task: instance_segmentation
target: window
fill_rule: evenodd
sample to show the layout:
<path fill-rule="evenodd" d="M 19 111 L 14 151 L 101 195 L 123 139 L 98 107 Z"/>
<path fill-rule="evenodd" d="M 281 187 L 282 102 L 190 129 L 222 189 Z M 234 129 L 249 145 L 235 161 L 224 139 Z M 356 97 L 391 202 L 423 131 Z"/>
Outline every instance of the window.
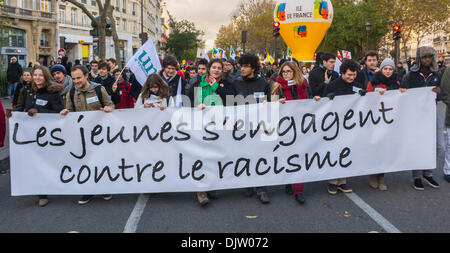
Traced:
<path fill-rule="evenodd" d="M 43 30 L 41 34 L 40 42 L 40 46 L 44 47 L 48 47 L 48 32 L 47 30 Z"/>
<path fill-rule="evenodd" d="M 71 9 L 71 23 L 74 27 L 75 26 L 77 25 L 76 14 L 76 9 Z"/>
<path fill-rule="evenodd" d="M 87 15 L 83 13 L 82 16 L 82 25 L 83 27 L 87 27 L 88 25 L 88 16 Z"/>
<path fill-rule="evenodd" d="M 136 23 L 135 22 L 131 23 L 134 25 L 132 25 L 133 33 L 136 34 Z"/>
<path fill-rule="evenodd" d="M 118 18 L 116 18 L 116 26 L 118 30 L 120 26 L 120 19 Z"/>
<path fill-rule="evenodd" d="M 51 12 L 51 1 L 49 0 L 40 0 L 40 10 L 44 12 Z"/>
<path fill-rule="evenodd" d="M 20 0 L 19 3 L 19 7 L 21 8 L 25 8 L 25 0 Z"/>
<path fill-rule="evenodd" d="M 127 30 L 126 25 L 126 21 L 127 20 L 123 19 L 122 26 L 122 30 L 125 31 Z"/>
<path fill-rule="evenodd" d="M 59 13 L 59 23 L 61 24 L 65 24 L 66 22 L 65 14 L 65 10 L 61 10 L 60 8 Z"/>
<path fill-rule="evenodd" d="M 96 1 L 94 0 L 92 0 L 91 3 L 92 6 L 96 6 Z"/>
<path fill-rule="evenodd" d="M 13 47 L 26 47 L 25 38 L 25 32 L 21 30 L 11 29 L 4 30 L 4 31 L 2 35 L 4 40 L 7 41 L 6 46 Z"/>
<path fill-rule="evenodd" d="M 136 4 L 137 3 L 133 2 L 132 7 L 132 15 L 135 16 L 136 16 Z"/>
<path fill-rule="evenodd" d="M 86 4 L 87 2 L 87 0 L 81 0 L 81 3 Z"/>
<path fill-rule="evenodd" d="M 122 0 L 122 9 L 123 13 L 126 13 L 126 0 Z"/>

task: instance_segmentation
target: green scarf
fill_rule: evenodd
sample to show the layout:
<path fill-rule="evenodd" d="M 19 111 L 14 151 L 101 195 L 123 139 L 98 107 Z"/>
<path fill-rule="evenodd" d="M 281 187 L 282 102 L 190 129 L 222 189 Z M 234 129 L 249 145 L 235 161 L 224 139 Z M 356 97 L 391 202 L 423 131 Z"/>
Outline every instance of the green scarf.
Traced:
<path fill-rule="evenodd" d="M 211 86 L 207 80 L 206 82 L 206 79 L 208 75 L 204 75 L 206 76 L 201 77 L 200 86 L 200 88 L 198 92 L 198 100 L 200 104 L 204 104 L 207 106 L 218 106 L 223 105 L 221 97 L 215 92 L 219 88 L 219 84 L 220 83 L 216 82 Z"/>

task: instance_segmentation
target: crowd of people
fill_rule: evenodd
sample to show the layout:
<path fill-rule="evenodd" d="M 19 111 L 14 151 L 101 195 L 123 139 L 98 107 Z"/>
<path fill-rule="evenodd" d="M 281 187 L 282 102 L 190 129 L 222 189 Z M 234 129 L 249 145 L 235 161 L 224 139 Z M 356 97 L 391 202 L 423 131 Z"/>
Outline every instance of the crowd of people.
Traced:
<path fill-rule="evenodd" d="M 277 102 L 284 104 L 291 100 L 311 99 L 318 101 L 324 98 L 332 99 L 336 96 L 356 94 L 363 96 L 368 92 L 378 92 L 381 96 L 388 90 L 398 90 L 405 93 L 408 89 L 423 87 L 432 87 L 438 98 L 450 107 L 450 72 L 448 65 L 439 67 L 437 63 L 435 50 L 430 47 L 420 47 L 417 52 L 417 61 L 410 66 L 404 62 L 395 63 L 391 58 L 381 60 L 375 51 L 367 51 L 361 64 L 349 59 L 344 59 L 338 73 L 334 71 L 337 57 L 332 53 L 318 52 L 316 61 L 309 70 L 304 64 L 293 59 L 283 59 L 277 64 L 265 64 L 254 54 L 245 54 L 235 59 L 213 59 L 209 61 L 200 58 L 188 65 L 180 65 L 174 56 L 166 56 L 162 61 L 162 71 L 149 75 L 143 86 L 139 83 L 133 73 L 126 69 L 122 71 L 114 58 L 103 62 L 91 61 L 88 66 L 76 64 L 72 67 L 64 64 L 54 64 L 49 68 L 45 66 L 35 66 L 32 71 L 17 72 L 23 77 L 11 79 L 11 95 L 13 99 L 13 109 L 6 109 L 6 117 L 12 117 L 12 111 L 25 112 L 31 117 L 37 113 L 55 113 L 66 115 L 72 112 L 93 111 L 99 110 L 109 113 L 116 109 L 149 108 L 164 110 L 179 95 L 181 82 L 181 93 L 187 100 L 184 104 L 203 109 L 209 106 L 239 105 L 239 100 L 227 101 L 228 97 L 246 96 L 245 103 Z M 444 121 L 437 114 L 437 144 L 438 152 L 445 151 L 444 173 L 446 182 L 450 182 L 450 136 L 444 141 Z M 434 188 L 439 188 L 439 184 L 434 180 L 432 170 L 417 171 L 412 168 L 413 186 L 416 190 L 425 190 L 423 182 Z M 328 181 L 328 193 L 334 195 L 340 192 L 348 193 L 352 191 L 345 177 Z M 304 190 L 305 185 L 301 182 L 293 185 L 285 185 L 285 192 L 290 195 L 300 204 L 305 204 Z M 266 187 L 245 188 L 245 195 L 249 197 L 256 195 L 263 204 L 270 204 L 270 198 Z M 368 183 L 370 187 L 382 191 L 388 190 L 383 174 L 369 176 Z M 211 199 L 218 199 L 217 191 L 196 193 L 200 206 L 206 206 Z M 82 205 L 86 204 L 95 196 L 87 195 L 81 197 L 78 203 Z M 49 203 L 47 196 L 39 196 L 39 206 L 43 207 Z M 445 125 L 450 129 L 450 110 L 447 110 Z M 111 200 L 112 195 L 103 195 L 104 200 Z"/>

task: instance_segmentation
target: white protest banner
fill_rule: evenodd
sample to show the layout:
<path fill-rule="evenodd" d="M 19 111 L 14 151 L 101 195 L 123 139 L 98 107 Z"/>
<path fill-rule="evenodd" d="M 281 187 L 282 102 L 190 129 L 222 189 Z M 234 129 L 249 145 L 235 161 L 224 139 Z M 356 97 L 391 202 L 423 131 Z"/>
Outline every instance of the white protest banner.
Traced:
<path fill-rule="evenodd" d="M 156 73 L 162 69 L 160 61 L 152 40 L 149 38 L 147 41 L 136 53 L 128 62 L 126 66 L 128 68 L 134 73 L 138 82 L 142 85 L 144 84 L 150 74 Z"/>
<path fill-rule="evenodd" d="M 370 93 L 363 97 L 359 95 L 338 96 L 331 101 L 325 98 L 318 102 L 311 100 L 289 101 L 283 105 L 277 102 L 233 107 L 209 107 L 204 110 L 185 108 L 118 110 L 111 113 L 97 112 L 70 113 L 64 117 L 57 114 L 40 114 L 30 117 L 25 113 L 14 113 L 10 121 L 11 181 L 12 196 L 29 195 L 51 195 L 116 194 L 168 192 L 199 192 L 203 191 L 309 182 L 399 171 L 431 169 L 436 167 L 436 95 L 428 87 L 401 92 L 389 90 L 386 94 Z"/>

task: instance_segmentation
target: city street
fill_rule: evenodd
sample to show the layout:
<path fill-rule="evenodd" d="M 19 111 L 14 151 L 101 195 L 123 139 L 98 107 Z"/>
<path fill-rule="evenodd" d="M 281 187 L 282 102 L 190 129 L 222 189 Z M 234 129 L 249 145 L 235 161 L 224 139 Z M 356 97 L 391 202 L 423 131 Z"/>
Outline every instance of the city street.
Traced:
<path fill-rule="evenodd" d="M 328 194 L 326 181 L 305 184 L 306 205 L 301 206 L 290 196 L 284 194 L 284 186 L 269 187 L 270 205 L 262 205 L 255 197 L 245 198 L 243 190 L 235 190 L 219 191 L 220 198 L 211 202 L 205 209 L 198 205 L 195 193 L 183 193 L 132 195 L 115 195 L 111 201 L 105 201 L 99 196 L 83 207 L 78 205 L 79 196 L 49 196 L 49 206 L 40 209 L 37 204 L 38 196 L 11 197 L 10 174 L 0 175 L 0 204 L 2 212 L 0 219 L 0 233 L 66 233 L 75 231 L 81 233 L 120 233 L 124 232 L 149 233 L 307 233 L 315 232 L 322 233 L 367 233 L 372 232 L 387 233 L 446 233 L 450 232 L 450 184 L 444 181 L 442 169 L 434 171 L 434 177 L 441 187 L 437 190 L 425 185 L 425 191 L 421 192 L 413 189 L 411 172 L 400 172 L 386 175 L 388 191 L 382 192 L 371 189 L 368 185 L 368 177 L 349 178 L 348 184 L 355 192 L 351 194 L 338 193 L 335 197 Z M 1 166 L 9 166 L 8 133 L 7 131 L 5 147 L 0 150 Z M 438 108 L 439 113 L 445 114 L 445 106 L 439 103 Z M 4 108 L 10 108 L 10 100 L 2 100 Z M 442 160 L 437 167 L 442 168 Z"/>

